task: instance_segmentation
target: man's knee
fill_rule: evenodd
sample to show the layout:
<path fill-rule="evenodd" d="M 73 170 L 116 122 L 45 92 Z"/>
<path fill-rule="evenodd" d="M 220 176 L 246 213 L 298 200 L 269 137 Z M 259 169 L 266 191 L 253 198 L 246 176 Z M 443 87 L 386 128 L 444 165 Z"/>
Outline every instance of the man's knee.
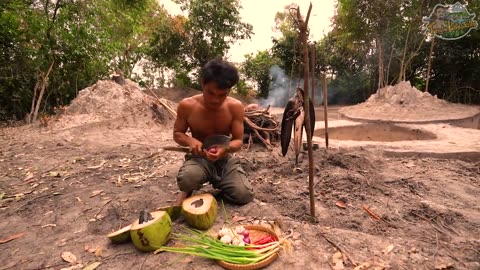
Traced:
<path fill-rule="evenodd" d="M 184 192 L 191 192 L 195 190 L 200 189 L 202 184 L 206 181 L 206 174 L 204 170 L 201 166 L 192 164 L 185 164 L 179 171 L 177 177 L 177 184 L 180 190 Z"/>
<path fill-rule="evenodd" d="M 230 192 L 226 191 L 225 194 L 227 198 L 228 199 L 234 203 L 240 205 L 244 205 L 249 203 L 253 201 L 254 195 L 253 190 L 251 190 L 245 187 L 241 188 L 242 187 L 237 187 Z"/>

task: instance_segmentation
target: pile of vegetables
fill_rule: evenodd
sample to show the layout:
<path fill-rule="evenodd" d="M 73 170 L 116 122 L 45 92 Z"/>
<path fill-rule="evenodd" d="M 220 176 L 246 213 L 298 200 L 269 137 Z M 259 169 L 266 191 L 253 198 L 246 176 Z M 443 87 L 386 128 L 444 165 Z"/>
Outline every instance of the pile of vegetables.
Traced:
<path fill-rule="evenodd" d="M 236 245 L 243 246 L 246 244 L 250 244 L 251 242 L 249 236 L 249 231 L 247 230 L 242 226 L 237 226 L 234 230 L 224 227 L 219 231 L 218 236 L 218 237 L 223 243 Z"/>
<path fill-rule="evenodd" d="M 164 251 L 173 252 L 191 255 L 238 264 L 248 264 L 260 262 L 279 251 L 282 242 L 276 240 L 273 236 L 269 235 L 260 239 L 255 243 L 249 243 L 249 232 L 240 226 L 234 229 L 230 228 L 223 228 L 218 235 L 214 236 L 209 235 L 199 230 L 186 228 L 187 233 L 176 233 L 172 234 L 172 238 L 181 242 L 188 242 L 192 244 L 181 247 L 171 247 L 163 246 L 158 248 L 155 253 Z"/>

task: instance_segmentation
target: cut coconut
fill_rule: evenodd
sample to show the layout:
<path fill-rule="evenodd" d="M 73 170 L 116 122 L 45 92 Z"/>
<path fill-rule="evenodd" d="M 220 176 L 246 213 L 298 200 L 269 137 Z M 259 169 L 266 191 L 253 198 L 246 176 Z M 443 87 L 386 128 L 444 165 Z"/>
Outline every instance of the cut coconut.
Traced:
<path fill-rule="evenodd" d="M 132 224 L 129 225 L 118 230 L 107 235 L 107 236 L 111 241 L 113 243 L 118 244 L 127 242 L 131 240 L 130 231 Z"/>
<path fill-rule="evenodd" d="M 194 228 L 201 230 L 206 230 L 212 227 L 215 221 L 217 214 L 217 202 L 213 195 L 207 193 L 192 196 L 184 200 L 182 204 L 182 214 L 186 220 L 187 224 Z"/>
<path fill-rule="evenodd" d="M 170 238 L 172 230 L 172 223 L 169 215 L 164 211 L 158 211 L 150 213 L 153 219 L 140 224 L 138 219 L 133 223 L 130 229 L 130 233 L 132 241 L 136 248 L 142 251 L 148 252 L 149 251 L 153 251 L 159 248 L 165 244 Z"/>
<path fill-rule="evenodd" d="M 181 206 L 179 205 L 175 205 L 177 206 L 167 206 L 159 207 L 158 210 L 165 211 L 168 213 L 172 221 L 176 220 L 180 215 L 181 213 Z"/>

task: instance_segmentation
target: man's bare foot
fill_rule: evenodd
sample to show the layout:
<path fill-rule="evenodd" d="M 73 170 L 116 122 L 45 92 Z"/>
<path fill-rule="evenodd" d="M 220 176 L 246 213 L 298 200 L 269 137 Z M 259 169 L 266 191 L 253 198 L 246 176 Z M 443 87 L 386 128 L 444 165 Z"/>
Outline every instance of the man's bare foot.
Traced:
<path fill-rule="evenodd" d="M 181 191 L 178 196 L 176 200 L 174 205 L 176 205 L 181 206 L 183 201 L 188 197 L 191 196 L 192 192 L 188 193 Z"/>

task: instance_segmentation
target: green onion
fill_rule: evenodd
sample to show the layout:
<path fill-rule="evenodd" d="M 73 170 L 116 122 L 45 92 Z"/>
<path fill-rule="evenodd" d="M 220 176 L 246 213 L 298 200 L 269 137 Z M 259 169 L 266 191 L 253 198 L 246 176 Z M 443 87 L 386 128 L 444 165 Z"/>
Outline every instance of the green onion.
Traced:
<path fill-rule="evenodd" d="M 226 244 L 200 231 L 194 229 L 184 228 L 190 233 L 178 233 L 172 234 L 172 238 L 184 242 L 195 243 L 192 245 L 187 245 L 184 247 L 166 247 L 168 246 L 157 247 L 156 253 L 164 251 L 191 255 L 238 264 L 247 264 L 259 262 L 279 251 L 280 247 L 280 241 L 272 242 L 262 245 L 251 245 L 239 246 Z"/>

